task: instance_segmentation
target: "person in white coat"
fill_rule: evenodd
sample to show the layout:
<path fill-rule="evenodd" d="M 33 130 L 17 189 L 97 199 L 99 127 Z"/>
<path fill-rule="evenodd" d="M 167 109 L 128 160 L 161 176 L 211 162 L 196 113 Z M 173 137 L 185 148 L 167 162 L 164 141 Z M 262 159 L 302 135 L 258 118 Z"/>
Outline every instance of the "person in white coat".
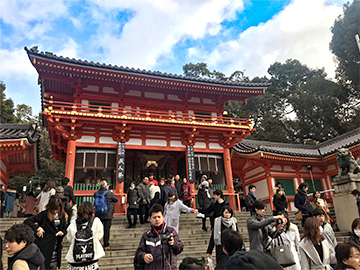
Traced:
<path fill-rule="evenodd" d="M 310 218 L 306 219 L 304 226 L 304 235 L 300 243 L 300 255 L 301 269 L 304 270 L 322 269 L 327 270 L 331 270 L 332 268 L 330 264 L 336 264 L 335 252 L 327 240 L 321 235 L 320 230 L 320 221 L 313 217 Z"/>
<path fill-rule="evenodd" d="M 67 254 L 65 258 L 68 263 L 68 269 L 74 270 L 87 269 L 92 269 L 96 270 L 99 269 L 98 259 L 106 255 L 100 241 L 103 237 L 104 233 L 103 225 L 100 219 L 94 216 L 95 213 L 93 205 L 89 202 L 85 201 L 78 207 L 77 212 L 77 219 L 72 219 L 70 224 L 67 229 L 67 233 L 66 237 L 70 243 L 70 246 Z M 88 262 L 76 263 L 74 259 L 73 253 L 75 240 L 75 235 L 77 231 L 77 225 L 86 226 L 92 219 L 92 225 L 91 229 L 93 233 L 93 238 L 94 256 L 92 260 Z"/>
<path fill-rule="evenodd" d="M 179 228 L 179 222 L 180 214 L 181 212 L 188 213 L 198 213 L 198 209 L 193 209 L 184 205 L 182 201 L 178 199 L 178 198 L 174 192 L 170 191 L 168 194 L 167 202 L 165 203 L 164 210 L 164 216 L 165 216 L 164 220 L 165 224 L 167 224 L 168 227 L 172 227 L 178 234 Z"/>
<path fill-rule="evenodd" d="M 278 245 L 279 242 L 290 247 L 290 249 L 295 260 L 295 265 L 283 268 L 286 270 L 301 270 L 301 266 L 299 258 L 300 256 L 300 251 L 299 246 L 300 240 L 300 236 L 298 226 L 290 222 L 289 218 L 286 212 L 282 211 L 281 211 L 277 213 L 284 216 L 282 220 L 277 220 L 277 229 L 280 233 L 277 237 L 272 240 L 274 246 Z"/>
<path fill-rule="evenodd" d="M 56 193 L 55 187 L 56 187 L 55 181 L 49 180 L 45 186 L 43 190 L 36 198 L 39 202 L 39 213 L 45 210 L 51 196 L 55 195 Z"/>

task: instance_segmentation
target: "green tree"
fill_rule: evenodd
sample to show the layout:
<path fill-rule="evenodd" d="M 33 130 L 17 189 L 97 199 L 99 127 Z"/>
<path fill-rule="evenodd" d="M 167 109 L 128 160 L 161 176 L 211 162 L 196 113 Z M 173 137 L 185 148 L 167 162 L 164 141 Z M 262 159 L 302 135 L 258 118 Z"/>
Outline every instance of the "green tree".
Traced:
<path fill-rule="evenodd" d="M 33 123 L 37 121 L 36 117 L 32 115 L 32 107 L 29 106 L 24 104 L 19 104 L 16 106 L 14 119 L 16 123 L 25 124 Z"/>
<path fill-rule="evenodd" d="M 355 97 L 359 103 L 360 95 L 360 73 L 359 75 L 360 66 L 359 49 L 355 41 L 355 35 L 360 33 L 360 0 L 355 0 L 351 3 L 344 4 L 343 9 L 343 14 L 336 19 L 331 29 L 332 37 L 330 44 L 330 49 L 335 56 L 337 66 L 336 71 L 336 78 L 341 85 L 348 91 L 348 98 Z"/>
<path fill-rule="evenodd" d="M 4 83 L 2 82 L 0 82 L 1 95 L 0 106 L 0 123 L 14 123 L 15 119 L 14 114 L 14 103 L 12 99 L 6 99 L 6 95 L 5 93 L 6 87 Z"/>

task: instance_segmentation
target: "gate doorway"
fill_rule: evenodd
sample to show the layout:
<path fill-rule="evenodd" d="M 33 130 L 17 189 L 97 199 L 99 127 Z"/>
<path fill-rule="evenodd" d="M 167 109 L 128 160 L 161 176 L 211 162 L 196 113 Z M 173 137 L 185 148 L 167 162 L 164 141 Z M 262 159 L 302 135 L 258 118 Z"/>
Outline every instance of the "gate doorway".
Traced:
<path fill-rule="evenodd" d="M 152 172 L 154 176 L 154 179 L 158 181 L 162 178 L 168 179 L 169 175 L 180 174 L 181 177 L 187 177 L 186 168 L 186 163 L 185 152 L 166 151 L 146 150 L 125 150 L 125 180 L 124 187 L 126 191 L 132 181 L 135 181 L 137 184 L 141 182 L 144 177 L 148 177 Z"/>

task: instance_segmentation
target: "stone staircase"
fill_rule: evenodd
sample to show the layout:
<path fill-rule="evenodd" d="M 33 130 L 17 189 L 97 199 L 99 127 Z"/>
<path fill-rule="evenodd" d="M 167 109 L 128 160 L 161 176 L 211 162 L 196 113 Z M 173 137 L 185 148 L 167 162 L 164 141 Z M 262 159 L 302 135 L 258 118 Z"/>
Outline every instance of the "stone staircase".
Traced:
<path fill-rule="evenodd" d="M 106 256 L 99 260 L 100 269 L 105 270 L 117 270 L 133 269 L 133 258 L 141 237 L 143 233 L 149 229 L 150 224 L 139 225 L 134 229 L 127 229 L 127 221 L 125 216 L 116 216 L 113 220 L 110 235 L 110 245 L 113 251 L 106 251 Z M 179 236 L 184 245 L 184 251 L 178 257 L 178 266 L 185 257 L 195 257 L 197 258 L 206 257 L 206 252 L 210 237 L 210 222 L 207 220 L 208 231 L 206 232 L 201 230 L 202 224 L 201 219 L 196 219 L 195 214 L 181 214 L 179 232 Z M 249 250 L 249 240 L 246 225 L 246 221 L 249 216 L 249 211 L 242 213 L 236 213 L 235 216 L 237 218 L 239 231 L 243 238 L 247 249 Z M 1 225 L 0 235 L 3 238 L 5 231 L 12 225 L 16 223 L 21 223 L 25 219 L 0 219 Z M 67 263 L 64 259 L 69 247 L 69 243 L 65 238 L 63 242 L 62 263 L 61 269 L 66 269 Z M 336 232 L 337 242 L 342 242 L 349 237 L 349 232 Z M 295 220 L 294 215 L 294 210 L 288 214 L 292 222 L 298 225 L 301 233 L 302 229 L 300 222 Z M 6 270 L 7 264 L 7 254 L 4 248 L 3 261 Z M 215 249 L 212 256 L 215 258 Z M 270 216 L 270 211 L 267 215 Z"/>

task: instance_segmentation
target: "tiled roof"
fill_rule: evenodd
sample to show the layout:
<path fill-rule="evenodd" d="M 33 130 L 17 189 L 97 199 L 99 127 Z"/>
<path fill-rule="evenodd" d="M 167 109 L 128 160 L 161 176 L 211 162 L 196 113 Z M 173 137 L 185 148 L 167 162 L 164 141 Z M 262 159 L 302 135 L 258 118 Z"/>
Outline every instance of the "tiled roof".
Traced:
<path fill-rule="evenodd" d="M 0 127 L 0 141 L 2 140 L 17 139 L 22 139 L 26 138 L 31 144 L 35 143 L 39 140 L 40 136 L 40 132 L 37 128 L 37 124 L 34 123 L 34 124 L 27 125 L 29 124 L 1 124 Z"/>
<path fill-rule="evenodd" d="M 324 142 L 320 143 L 317 145 L 306 145 L 283 143 L 270 142 L 264 141 L 260 141 L 245 139 L 232 148 L 239 153 L 244 154 L 250 154 L 258 152 L 264 152 L 285 155 L 303 157 L 323 158 L 334 153 L 337 149 L 342 148 L 347 148 L 355 145 L 360 143 L 360 127 L 351 131 Z"/>
<path fill-rule="evenodd" d="M 162 73 L 158 71 L 143 70 L 126 67 L 108 64 L 100 64 L 99 62 L 95 63 L 91 61 L 89 62 L 85 60 L 70 58 L 66 57 L 58 56 L 50 52 L 39 52 L 36 46 L 29 49 L 26 47 L 24 48 L 28 55 L 33 55 L 66 63 L 98 68 L 103 68 L 111 70 L 118 71 L 128 72 L 141 75 L 148 75 L 171 79 L 175 79 L 187 81 L 191 81 L 205 83 L 217 84 L 225 86 L 254 87 L 269 87 L 270 83 L 263 82 L 259 83 L 239 82 L 234 82 L 223 80 L 202 78 L 198 77 L 183 76 L 181 75 Z"/>

